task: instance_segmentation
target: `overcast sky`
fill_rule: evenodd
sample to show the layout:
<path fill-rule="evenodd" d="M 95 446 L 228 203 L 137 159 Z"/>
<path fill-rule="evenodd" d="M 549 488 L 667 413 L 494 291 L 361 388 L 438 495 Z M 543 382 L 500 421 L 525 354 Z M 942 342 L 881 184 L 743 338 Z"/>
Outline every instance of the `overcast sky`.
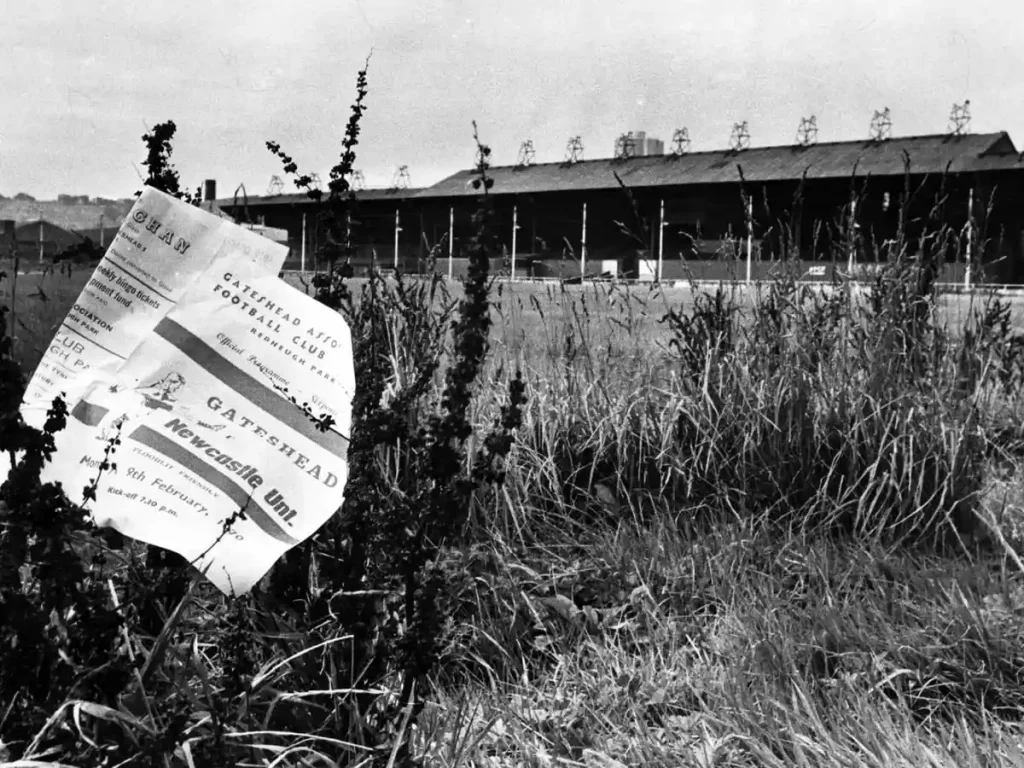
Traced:
<path fill-rule="evenodd" d="M 1024 150 L 1024 19 L 1013 0 L 729 0 L 722 2 L 583 0 L 271 0 L 139 3 L 92 0 L 38 0 L 6 3 L 0 57 L 0 193 L 51 199 L 60 193 L 125 197 L 139 189 L 144 131 L 169 118 L 178 124 L 173 157 L 184 182 L 193 189 L 205 178 L 217 179 L 219 196 L 228 196 L 243 182 L 249 194 L 263 194 L 280 164 L 264 147 L 267 140 L 279 141 L 304 170 L 326 174 L 336 159 L 358 71 L 371 51 L 367 105 L 357 163 L 370 186 L 388 186 L 398 165 L 408 164 L 413 186 L 425 186 L 473 163 L 472 119 L 499 164 L 513 163 L 523 139 L 533 139 L 539 162 L 562 160 L 568 137 L 581 134 L 586 158 L 611 156 L 618 134 L 641 129 L 669 144 L 674 128 L 688 126 L 693 150 L 725 148 L 733 123 L 748 120 L 753 146 L 793 143 L 801 116 L 817 115 L 820 142 L 866 138 L 873 110 L 890 107 L 895 135 L 943 132 L 953 103 L 970 98 L 974 132 L 1006 130 Z"/>

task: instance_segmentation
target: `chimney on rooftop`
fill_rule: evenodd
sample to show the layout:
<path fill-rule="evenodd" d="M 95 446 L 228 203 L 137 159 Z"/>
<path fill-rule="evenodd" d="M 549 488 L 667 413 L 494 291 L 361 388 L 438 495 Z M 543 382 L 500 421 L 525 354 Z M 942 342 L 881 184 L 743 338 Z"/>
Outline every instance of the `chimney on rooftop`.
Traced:
<path fill-rule="evenodd" d="M 212 179 L 204 180 L 203 197 L 203 201 L 207 202 L 215 200 L 216 196 L 216 181 Z"/>

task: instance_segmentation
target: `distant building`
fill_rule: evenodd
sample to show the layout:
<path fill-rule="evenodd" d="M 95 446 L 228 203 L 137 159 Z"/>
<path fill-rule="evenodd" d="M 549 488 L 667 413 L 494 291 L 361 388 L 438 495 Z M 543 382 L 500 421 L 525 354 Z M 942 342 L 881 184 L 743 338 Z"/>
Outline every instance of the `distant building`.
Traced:
<path fill-rule="evenodd" d="M 90 203 L 90 199 L 88 195 L 76 195 L 58 194 L 57 202 L 62 205 L 87 205 Z"/>
<path fill-rule="evenodd" d="M 627 135 L 631 138 L 631 156 L 636 157 L 640 157 L 656 155 L 664 155 L 664 141 L 647 136 L 646 131 L 634 131 Z M 620 144 L 622 137 L 616 140 L 613 153 L 613 157 L 620 155 L 624 148 Z"/>
<path fill-rule="evenodd" d="M 1024 242 L 1020 212 L 1024 206 L 1024 160 L 1005 131 L 985 134 L 943 134 L 768 147 L 638 157 L 624 162 L 612 158 L 489 168 L 491 198 L 502 242 L 511 242 L 513 211 L 517 226 L 517 266 L 536 275 L 573 277 L 607 271 L 608 262 L 616 263 L 619 276 L 649 279 L 660 251 L 664 280 L 744 278 L 748 247 L 751 254 L 753 280 L 767 275 L 783 256 L 800 258 L 806 265 L 805 279 L 829 279 L 838 271 L 846 274 L 850 252 L 842 227 L 854 189 L 860 198 L 855 211 L 858 241 L 852 260 L 867 271 L 885 243 L 902 234 L 902 241 L 914 254 L 924 233 L 944 224 L 954 232 L 966 232 L 970 209 L 978 244 L 985 238 L 986 280 L 1024 284 Z M 415 199 L 426 228 L 445 226 L 452 207 L 456 215 L 475 208 L 479 193 L 470 185 L 475 171 L 467 168 L 419 192 Z M 953 238 L 948 247 L 942 281 L 962 282 L 967 239 Z M 752 232 L 748 227 L 744 192 L 752 198 Z M 943 202 L 939 222 L 930 221 L 938 199 Z"/>
<path fill-rule="evenodd" d="M 958 135 L 942 134 L 799 145 L 663 154 L 663 143 L 640 133 L 636 156 L 627 162 L 610 158 L 488 168 L 496 234 L 522 274 L 571 277 L 614 270 L 619 276 L 649 279 L 660 251 L 664 280 L 742 278 L 749 247 L 754 280 L 767 275 L 783 255 L 803 259 L 806 279 L 825 280 L 847 269 L 848 248 L 839 224 L 849 212 L 852 187 L 861 195 L 855 213 L 860 243 L 853 260 L 868 271 L 880 245 L 902 232 L 904 244 L 915 249 L 939 198 L 944 202 L 940 221 L 956 232 L 966 231 L 970 210 L 978 242 L 986 239 L 986 280 L 1024 284 L 1024 241 L 1020 211 L 1024 209 L 1024 160 L 1006 132 Z M 416 272 L 431 268 L 430 251 L 438 258 L 434 268 L 444 272 L 451 252 L 455 274 L 464 273 L 480 194 L 474 169 L 465 169 L 424 189 L 360 191 L 353 211 L 356 269 L 373 264 Z M 304 249 L 307 268 L 318 265 L 314 255 L 328 237 L 311 201 L 302 194 L 216 201 L 234 217 L 288 230 L 292 253 L 287 267 L 295 268 Z M 962 281 L 966 238 L 954 239 L 943 281 Z M 750 230 L 743 192 L 754 198 Z M 504 266 L 500 254 L 494 268 Z"/>
<path fill-rule="evenodd" d="M 123 200 L 101 205 L 96 202 L 86 204 L 54 201 L 20 200 L 16 199 L 0 200 L 0 220 L 14 220 L 18 225 L 42 220 L 72 232 L 94 231 L 98 234 L 101 229 L 115 232 L 134 203 L 134 200 Z M 97 243 L 99 238 L 93 238 Z"/>
<path fill-rule="evenodd" d="M 52 262 L 55 256 L 70 249 L 83 245 L 86 241 L 85 237 L 76 232 L 70 231 L 46 221 L 40 220 L 15 226 L 13 230 L 16 246 L 16 254 L 23 263 L 40 262 Z"/>
<path fill-rule="evenodd" d="M 652 137 L 648 137 L 644 131 L 638 131 L 633 133 L 635 154 L 638 157 L 657 155 L 664 155 L 665 146 L 664 141 Z"/>

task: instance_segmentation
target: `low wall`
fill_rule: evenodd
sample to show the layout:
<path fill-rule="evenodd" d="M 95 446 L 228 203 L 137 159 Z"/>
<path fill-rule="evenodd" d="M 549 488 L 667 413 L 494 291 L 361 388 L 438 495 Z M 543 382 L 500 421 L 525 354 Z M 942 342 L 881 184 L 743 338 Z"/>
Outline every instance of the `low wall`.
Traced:
<path fill-rule="evenodd" d="M 746 280 L 746 261 L 714 260 L 673 260 L 664 260 L 662 267 L 662 279 L 666 281 L 727 281 Z M 764 281 L 788 274 L 801 281 L 826 283 L 847 278 L 847 264 L 819 261 L 807 261 L 796 263 L 764 262 L 751 262 L 751 280 Z M 581 276 L 580 262 L 572 259 L 553 258 L 540 260 L 517 260 L 516 277 L 570 280 Z M 654 259 L 634 260 L 635 272 L 630 274 L 623 263 L 609 260 L 587 260 L 586 275 L 592 277 L 607 275 L 642 281 L 654 281 L 658 264 Z M 965 264 L 946 264 L 942 269 L 936 281 L 944 283 L 962 283 L 965 275 Z M 866 263 L 853 266 L 855 279 L 862 282 L 869 281 L 885 264 Z M 453 278 L 460 279 L 467 277 L 469 260 L 465 258 L 452 258 L 451 269 Z M 496 275 L 506 269 L 508 265 L 503 258 L 491 258 L 489 272 Z M 426 263 L 413 262 L 402 266 L 406 272 L 413 273 L 426 268 Z M 448 275 L 449 263 L 447 257 L 436 262 L 436 271 L 443 275 Z M 369 264 L 357 264 L 353 265 L 356 276 L 365 276 Z M 293 270 L 299 267 L 290 261 L 285 268 Z M 391 268 L 390 262 L 379 265 L 385 269 Z M 980 282 L 976 274 L 971 282 Z M 987 282 L 999 282 L 990 276 Z"/>
<path fill-rule="evenodd" d="M 850 276 L 847 264 L 806 261 L 795 263 L 751 262 L 750 278 L 755 281 L 765 281 L 785 275 L 790 275 L 798 280 L 808 282 L 831 282 L 835 279 L 844 280 Z M 662 276 L 663 280 L 690 280 L 717 281 L 744 280 L 747 276 L 746 263 L 729 261 L 665 261 L 663 265 Z M 948 264 L 942 267 L 937 282 L 962 283 L 965 275 L 965 264 Z M 885 264 L 854 264 L 853 277 L 860 282 L 868 281 L 883 268 Z M 649 273 L 645 264 L 641 267 L 639 280 L 653 280 L 657 264 L 651 263 Z"/>

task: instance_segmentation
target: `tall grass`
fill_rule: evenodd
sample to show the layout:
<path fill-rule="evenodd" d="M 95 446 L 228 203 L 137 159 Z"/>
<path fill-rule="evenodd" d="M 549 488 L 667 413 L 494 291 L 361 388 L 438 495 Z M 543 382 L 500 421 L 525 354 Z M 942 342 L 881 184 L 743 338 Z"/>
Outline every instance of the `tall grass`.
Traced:
<path fill-rule="evenodd" d="M 898 248 L 875 284 L 859 292 L 846 285 L 815 289 L 784 278 L 755 289 L 696 290 L 688 306 L 666 310 L 659 289 L 583 288 L 512 289 L 503 309 L 504 337 L 492 374 L 498 382 L 510 360 L 526 365 L 529 399 L 503 499 L 481 526 L 490 542 L 461 561 L 469 576 L 452 587 L 461 597 L 459 639 L 440 682 L 445 706 L 429 717 L 422 748 L 440 765 L 469 764 L 465 749 L 496 765 L 545 764 L 558 758 L 589 765 L 1014 765 L 1024 759 L 1019 742 L 1024 648 L 1019 630 L 1020 538 L 1019 448 L 1005 428 L 1020 408 L 1019 339 L 1006 301 L 982 293 L 952 320 L 907 250 Z M 456 717 L 464 730 L 452 733 L 444 718 Z"/>

